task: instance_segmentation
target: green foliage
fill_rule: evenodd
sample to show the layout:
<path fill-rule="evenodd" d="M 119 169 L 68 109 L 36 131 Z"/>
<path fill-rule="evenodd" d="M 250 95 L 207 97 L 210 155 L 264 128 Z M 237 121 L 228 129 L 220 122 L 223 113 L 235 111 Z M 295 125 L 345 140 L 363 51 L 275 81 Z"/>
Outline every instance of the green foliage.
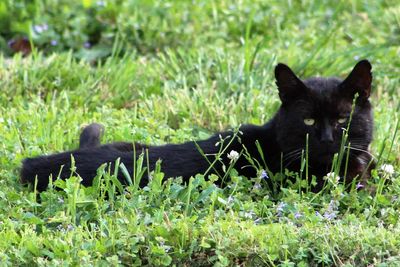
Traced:
<path fill-rule="evenodd" d="M 179 1 L 141 0 L 137 1 L 47 0 L 29 1 L 25 0 L 5 1 L 0 4 L 0 34 L 3 38 L 3 42 L 19 36 L 29 37 L 38 49 L 47 53 L 72 49 L 75 56 L 92 60 L 102 58 L 111 54 L 117 41 L 117 53 L 135 51 L 145 54 L 179 48 L 199 48 L 204 46 L 237 48 L 245 44 L 248 49 L 257 44 L 263 46 L 268 43 L 277 49 L 282 44 L 287 48 L 302 46 L 308 50 L 313 49 L 318 52 L 327 45 L 333 46 L 337 43 L 348 46 L 347 53 L 360 46 L 385 46 L 399 43 L 398 18 L 398 9 L 396 1 L 365 3 L 358 1 L 338 4 L 334 1 L 288 1 L 284 3 L 277 1 L 248 0 L 236 2 L 228 1 Z M 314 56 L 312 54 L 302 60 L 310 63 Z M 246 62 L 246 70 L 253 65 Z M 251 51 L 247 50 L 247 56 L 251 56 Z M 292 60 L 298 60 L 296 54 Z M 296 37 L 293 32 L 299 33 Z"/>
<path fill-rule="evenodd" d="M 398 71 L 400 64 L 399 29 L 400 5 L 395 1 L 349 1 L 339 4 L 335 1 L 96 1 L 19 1 L 0 1 L 0 46 L 4 53 L 0 60 L 0 259 L 2 265 L 44 266 L 71 265 L 87 266 L 148 265 L 152 266 L 171 265 L 321 266 L 400 265 L 400 198 L 399 91 Z M 372 152 L 379 161 L 370 184 L 376 188 L 376 195 L 371 195 L 365 190 L 346 190 L 331 177 L 327 177 L 325 190 L 318 194 L 308 192 L 306 183 L 298 180 L 278 193 L 276 189 L 288 176 L 299 177 L 295 172 L 267 176 L 274 181 L 273 189 L 264 181 L 263 163 L 254 162 L 261 177 L 246 178 L 238 176 L 233 163 L 221 177 L 199 174 L 184 185 L 179 178 L 162 183 L 162 168 L 157 167 L 148 186 L 142 189 L 137 186 L 147 169 L 145 153 L 135 163 L 135 175 L 125 177 L 130 185 L 124 189 L 115 177 L 116 170 L 105 165 L 99 168 L 94 186 L 86 188 L 79 184 L 80 178 L 73 176 L 67 181 L 55 181 L 46 192 L 37 195 L 34 191 L 19 184 L 18 172 L 22 158 L 77 148 L 79 132 L 85 124 L 95 121 L 106 126 L 105 141 L 129 140 L 150 144 L 176 143 L 206 138 L 213 132 L 244 123 L 263 124 L 273 115 L 279 104 L 272 70 L 278 61 L 289 63 L 300 75 L 345 75 L 359 58 L 367 58 L 373 63 L 374 83 L 372 98 L 376 125 Z M 36 49 L 27 58 L 17 54 L 10 59 L 6 41 L 19 36 L 28 36 Z M 230 178 L 227 188 L 219 188 L 212 181 Z M 122 172 L 127 167 L 116 162 Z M 92 47 L 83 47 L 89 41 Z"/>

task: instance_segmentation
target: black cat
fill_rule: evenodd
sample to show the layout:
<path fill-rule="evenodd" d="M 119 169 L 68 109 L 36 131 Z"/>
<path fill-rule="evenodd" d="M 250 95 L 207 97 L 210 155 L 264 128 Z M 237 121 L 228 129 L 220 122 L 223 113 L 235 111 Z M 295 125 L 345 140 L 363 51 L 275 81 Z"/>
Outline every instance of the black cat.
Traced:
<path fill-rule="evenodd" d="M 234 166 L 241 176 L 252 177 L 257 176 L 257 170 L 251 162 L 258 162 L 271 173 L 276 173 L 286 169 L 299 172 L 302 158 L 308 157 L 308 176 L 317 176 L 317 185 L 313 186 L 314 191 L 320 190 L 323 184 L 322 177 L 331 171 L 334 155 L 340 151 L 343 133 L 349 125 L 348 136 L 345 144 L 347 154 L 342 158 L 340 173 L 346 182 L 350 182 L 357 176 L 363 184 L 369 177 L 369 172 L 372 159 L 367 149 L 372 139 L 373 127 L 372 109 L 369 100 L 372 78 L 370 62 L 362 59 L 354 68 L 345 80 L 334 78 L 311 78 L 301 81 L 285 64 L 278 64 L 275 69 L 276 82 L 282 104 L 276 114 L 269 122 L 262 126 L 244 125 L 237 132 L 229 131 L 218 133 L 206 140 L 159 146 L 148 146 L 140 144 L 123 142 L 100 145 L 100 136 L 103 130 L 101 125 L 93 124 L 84 129 L 81 135 L 80 149 L 51 155 L 24 159 L 21 173 L 21 182 L 26 183 L 33 183 L 37 177 L 37 190 L 41 191 L 47 188 L 50 174 L 54 178 L 67 179 L 71 174 L 71 154 L 74 158 L 76 171 L 82 178 L 83 185 L 91 185 L 99 166 L 105 163 L 114 164 L 117 158 L 126 166 L 131 176 L 133 171 L 134 148 L 137 156 L 142 150 L 148 149 L 150 171 L 154 169 L 157 160 L 162 159 L 161 168 L 166 178 L 182 176 L 185 181 L 196 174 L 208 172 L 223 175 L 224 171 L 223 165 L 227 166 L 234 161 Z M 120 171 L 117 178 L 126 185 L 126 179 Z M 147 174 L 141 181 L 140 187 L 148 182 Z M 223 153 L 219 160 L 214 160 L 222 148 Z M 353 107 L 353 99 L 356 99 Z M 308 150 L 308 156 L 304 155 Z"/>

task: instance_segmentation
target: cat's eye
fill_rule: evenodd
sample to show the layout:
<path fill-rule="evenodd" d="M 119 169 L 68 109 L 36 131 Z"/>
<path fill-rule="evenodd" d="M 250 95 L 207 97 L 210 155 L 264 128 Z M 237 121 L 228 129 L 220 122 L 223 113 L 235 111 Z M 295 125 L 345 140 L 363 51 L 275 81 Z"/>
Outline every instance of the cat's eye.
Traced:
<path fill-rule="evenodd" d="M 340 118 L 336 121 L 340 124 L 342 124 L 346 122 L 347 120 L 347 118 L 343 117 L 341 118 Z"/>
<path fill-rule="evenodd" d="M 311 126 L 315 124 L 315 120 L 311 118 L 306 118 L 305 120 L 304 118 L 304 123 L 309 126 Z"/>

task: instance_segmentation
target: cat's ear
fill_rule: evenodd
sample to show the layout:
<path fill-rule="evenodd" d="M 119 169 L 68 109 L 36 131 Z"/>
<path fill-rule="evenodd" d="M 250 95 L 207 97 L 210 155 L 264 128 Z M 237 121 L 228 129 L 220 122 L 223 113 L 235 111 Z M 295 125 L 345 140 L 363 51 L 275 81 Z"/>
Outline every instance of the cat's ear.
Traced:
<path fill-rule="evenodd" d="M 294 73 L 287 65 L 280 63 L 276 66 L 275 71 L 276 84 L 279 91 L 279 97 L 283 103 L 292 100 L 298 99 L 302 95 L 304 95 L 306 91 L 306 87 L 303 83 Z"/>
<path fill-rule="evenodd" d="M 367 60 L 363 60 L 358 62 L 353 69 L 346 79 L 344 80 L 340 86 L 341 89 L 341 93 L 352 98 L 357 92 L 361 99 L 366 99 L 370 96 L 371 90 L 372 77 L 371 68 L 372 68 L 370 62 Z"/>

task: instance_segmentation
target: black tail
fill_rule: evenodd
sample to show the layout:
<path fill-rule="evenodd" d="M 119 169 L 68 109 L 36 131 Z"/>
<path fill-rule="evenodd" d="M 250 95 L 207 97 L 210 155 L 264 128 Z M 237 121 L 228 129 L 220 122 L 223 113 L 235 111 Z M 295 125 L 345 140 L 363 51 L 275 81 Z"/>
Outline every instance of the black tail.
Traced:
<path fill-rule="evenodd" d="M 80 135 L 80 141 L 79 148 L 81 149 L 86 148 L 90 148 L 99 147 L 101 138 L 104 132 L 104 128 L 105 127 L 100 124 L 96 123 L 93 123 L 85 127 Z"/>
<path fill-rule="evenodd" d="M 104 132 L 104 128 L 101 124 L 93 123 L 84 128 L 80 136 L 80 144 L 78 150 L 65 152 L 46 156 L 41 156 L 33 158 L 27 158 L 22 162 L 21 177 L 21 183 L 26 184 L 34 184 L 37 178 L 37 190 L 42 191 L 46 190 L 50 179 L 66 179 L 74 175 L 78 175 L 83 179 L 81 184 L 88 186 L 92 184 L 93 178 L 97 175 L 97 170 L 103 163 L 110 163 L 112 168 L 116 160 L 120 158 L 130 172 L 129 168 L 131 169 L 133 158 L 132 152 L 136 147 L 137 151 L 145 149 L 146 145 L 135 144 L 123 142 L 112 143 L 101 146 L 100 140 Z M 74 159 L 76 169 L 74 174 L 71 172 L 72 158 Z M 119 174 L 118 177 L 122 183 L 125 183 L 126 179 Z"/>
<path fill-rule="evenodd" d="M 112 170 L 116 160 L 120 158 L 121 162 L 127 167 L 129 172 L 133 163 L 133 154 L 129 152 L 124 152 L 113 149 L 108 149 L 105 147 L 97 147 L 95 148 L 83 149 L 55 154 L 47 156 L 41 156 L 33 158 L 27 158 L 22 162 L 21 177 L 21 182 L 26 184 L 27 183 L 34 184 L 37 178 L 37 190 L 42 191 L 47 189 L 50 177 L 54 180 L 58 178 L 62 179 L 66 179 L 74 175 L 79 175 L 82 179 L 82 184 L 88 186 L 92 184 L 93 178 L 97 175 L 97 170 L 103 163 L 110 163 Z M 76 171 L 72 174 L 71 169 L 72 156 L 74 160 Z M 119 173 L 118 178 L 122 183 L 126 184 L 125 179 L 121 173 Z"/>

